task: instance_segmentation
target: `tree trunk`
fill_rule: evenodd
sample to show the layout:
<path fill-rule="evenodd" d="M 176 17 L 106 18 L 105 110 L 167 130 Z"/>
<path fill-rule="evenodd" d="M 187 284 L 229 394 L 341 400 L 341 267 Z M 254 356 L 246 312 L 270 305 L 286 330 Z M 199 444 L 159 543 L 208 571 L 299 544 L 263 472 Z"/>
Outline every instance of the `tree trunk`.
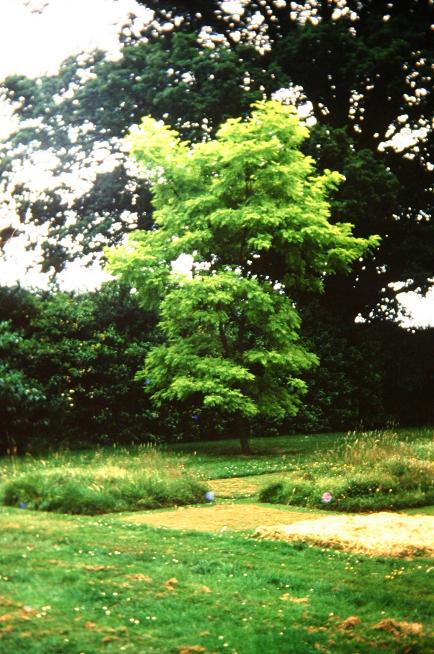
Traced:
<path fill-rule="evenodd" d="M 250 426 L 248 422 L 245 417 L 241 414 L 239 414 L 236 419 L 235 426 L 237 435 L 240 441 L 241 454 L 246 455 L 251 454 L 250 443 Z"/>

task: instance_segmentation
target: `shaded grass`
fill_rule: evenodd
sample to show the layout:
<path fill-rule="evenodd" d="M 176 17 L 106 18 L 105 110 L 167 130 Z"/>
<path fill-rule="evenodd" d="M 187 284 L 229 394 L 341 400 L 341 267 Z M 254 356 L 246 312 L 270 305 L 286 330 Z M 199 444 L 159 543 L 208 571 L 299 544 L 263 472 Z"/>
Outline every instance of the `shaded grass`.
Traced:
<path fill-rule="evenodd" d="M 249 476 L 290 469 L 294 464 L 319 451 L 329 448 L 345 434 L 322 434 L 316 435 L 281 436 L 274 438 L 256 438 L 252 440 L 253 455 L 241 456 L 239 440 L 207 441 L 168 445 L 157 448 L 145 445 L 126 447 L 111 446 L 79 451 L 62 450 L 43 456 L 8 457 L 0 458 L 0 481 L 15 477 L 21 473 L 44 469 L 62 468 L 66 465 L 75 468 L 88 468 L 93 470 L 103 465 L 118 467 L 134 472 L 139 467 L 144 468 L 143 458 L 165 456 L 176 466 L 181 466 L 187 471 L 202 479 L 227 478 L 235 476 Z"/>
<path fill-rule="evenodd" d="M 414 455 L 420 458 L 427 458 L 433 454 L 433 429 L 428 428 L 400 429 L 392 431 L 376 431 L 361 433 L 338 433 L 294 435 L 252 439 L 252 455 L 240 457 L 238 440 L 210 441 L 187 443 L 171 446 L 170 451 L 180 456 L 186 468 L 204 479 L 219 479 L 250 476 L 297 470 L 301 465 L 321 461 L 326 457 L 329 464 L 345 462 L 345 458 L 350 458 L 353 444 L 358 440 L 360 456 L 368 463 L 371 450 L 376 441 L 382 440 L 384 446 L 391 447 L 399 453 L 400 448 L 410 448 Z M 384 450 L 376 446 L 376 454 L 383 458 Z"/>
<path fill-rule="evenodd" d="M 429 632 L 432 598 L 432 561 L 408 561 L 380 558 L 371 559 L 304 545 L 254 541 L 237 534 L 214 535 L 173 531 L 120 523 L 108 518 L 52 515 L 2 508 L 0 512 L 0 651 L 4 654 L 92 654 L 121 652 L 155 654 L 197 653 L 302 654 L 313 651 L 370 654 L 381 651 L 397 654 L 407 652 L 429 653 L 433 645 Z M 377 626 L 386 619 L 423 625 L 420 633 L 392 632 Z M 349 616 L 357 616 L 361 621 L 350 628 L 341 626 Z"/>
<path fill-rule="evenodd" d="M 168 445 L 160 448 L 144 445 L 125 447 L 114 446 L 78 451 L 60 451 L 44 456 L 9 457 L 0 458 L 0 482 L 16 476 L 23 472 L 37 471 L 41 468 L 61 468 L 66 465 L 77 468 L 88 468 L 93 470 L 103 465 L 118 467 L 133 472 L 138 468 L 147 468 L 142 459 L 166 455 L 174 466 L 182 466 L 185 471 L 190 472 L 200 479 L 215 479 L 257 475 L 294 469 L 305 462 L 316 460 L 327 452 L 327 456 L 331 457 L 335 451 L 340 452 L 348 441 L 348 434 L 341 432 L 336 433 L 292 435 L 273 437 L 259 437 L 252 439 L 252 454 L 248 456 L 240 456 L 240 446 L 238 438 L 221 441 L 205 441 Z M 396 437 L 401 442 L 427 443 L 433 437 L 433 429 L 400 429 L 395 431 Z M 369 432 L 374 435 L 380 432 Z"/>
<path fill-rule="evenodd" d="M 182 458 L 187 469 L 194 471 L 202 479 L 220 479 L 261 475 L 276 472 L 291 470 L 301 462 L 318 453 L 333 446 L 344 434 L 329 433 L 331 434 L 311 434 L 282 436 L 270 438 L 254 438 L 251 443 L 252 449 L 252 454 L 247 456 L 240 455 L 240 447 L 238 439 L 215 441 L 187 443 L 171 446 L 171 452 L 175 453 Z"/>

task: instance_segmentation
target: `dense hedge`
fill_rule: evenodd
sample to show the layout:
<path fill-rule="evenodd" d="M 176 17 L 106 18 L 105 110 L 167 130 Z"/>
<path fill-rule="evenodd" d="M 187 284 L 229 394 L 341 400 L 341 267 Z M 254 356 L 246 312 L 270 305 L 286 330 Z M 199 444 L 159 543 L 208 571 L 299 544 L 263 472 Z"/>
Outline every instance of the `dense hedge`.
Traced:
<path fill-rule="evenodd" d="M 148 349 L 158 339 L 155 317 L 139 308 L 131 290 L 111 282 L 97 292 L 76 296 L 64 293 L 31 293 L 20 288 L 0 288 L 0 453 L 35 451 L 39 449 L 131 442 L 210 439 L 236 435 L 228 417 L 198 410 L 193 405 L 167 406 L 156 415 L 142 386 L 133 379 L 141 365 Z M 434 328 L 415 331 L 404 330 L 394 323 L 382 322 L 345 327 L 319 313 L 304 314 L 303 328 L 308 347 L 319 355 L 322 364 L 306 377 L 309 388 L 299 415 L 279 425 L 257 421 L 252 426 L 252 434 L 284 432 L 346 430 L 360 427 L 373 428 L 391 424 L 422 426 L 434 423 L 434 379 L 432 359 L 426 354 L 432 350 Z"/>

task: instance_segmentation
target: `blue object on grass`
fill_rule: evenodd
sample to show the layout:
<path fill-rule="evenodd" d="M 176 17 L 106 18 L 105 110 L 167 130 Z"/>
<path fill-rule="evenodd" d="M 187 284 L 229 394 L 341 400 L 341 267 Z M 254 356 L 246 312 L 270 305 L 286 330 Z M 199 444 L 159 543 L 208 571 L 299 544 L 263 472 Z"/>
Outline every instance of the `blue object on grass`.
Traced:
<path fill-rule="evenodd" d="M 206 501 L 210 502 L 214 501 L 215 497 L 215 495 L 213 491 L 208 491 L 205 493 L 205 497 Z"/>

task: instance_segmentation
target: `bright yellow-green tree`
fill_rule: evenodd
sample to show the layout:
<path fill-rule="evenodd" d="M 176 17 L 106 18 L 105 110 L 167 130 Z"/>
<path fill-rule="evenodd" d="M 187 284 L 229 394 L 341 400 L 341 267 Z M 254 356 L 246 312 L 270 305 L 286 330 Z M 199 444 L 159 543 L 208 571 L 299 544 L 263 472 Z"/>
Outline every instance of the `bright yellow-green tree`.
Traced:
<path fill-rule="evenodd" d="M 250 426 L 259 414 L 281 420 L 286 414 L 295 414 L 305 387 L 299 373 L 317 364 L 317 358 L 299 343 L 300 318 L 290 294 L 303 289 L 321 291 L 325 276 L 350 269 L 352 262 L 377 245 L 379 238 L 355 238 L 350 223 L 330 224 L 328 196 L 340 181 L 338 172 L 316 173 L 313 160 L 302 153 L 299 146 L 309 133 L 292 109 L 273 100 L 255 104 L 249 120 L 230 119 L 220 128 L 215 139 L 194 146 L 180 139 L 178 133 L 150 118 L 144 118 L 139 129 L 130 135 L 131 151 L 152 184 L 155 230 L 131 234 L 127 245 L 108 252 L 110 270 L 136 288 L 143 306 L 159 310 L 162 342 L 151 350 L 140 373 L 157 407 L 165 403 L 188 401 L 191 405 L 232 415 L 244 453 L 248 451 Z M 172 264 L 181 255 L 190 255 L 192 264 L 190 274 L 175 273 Z"/>

